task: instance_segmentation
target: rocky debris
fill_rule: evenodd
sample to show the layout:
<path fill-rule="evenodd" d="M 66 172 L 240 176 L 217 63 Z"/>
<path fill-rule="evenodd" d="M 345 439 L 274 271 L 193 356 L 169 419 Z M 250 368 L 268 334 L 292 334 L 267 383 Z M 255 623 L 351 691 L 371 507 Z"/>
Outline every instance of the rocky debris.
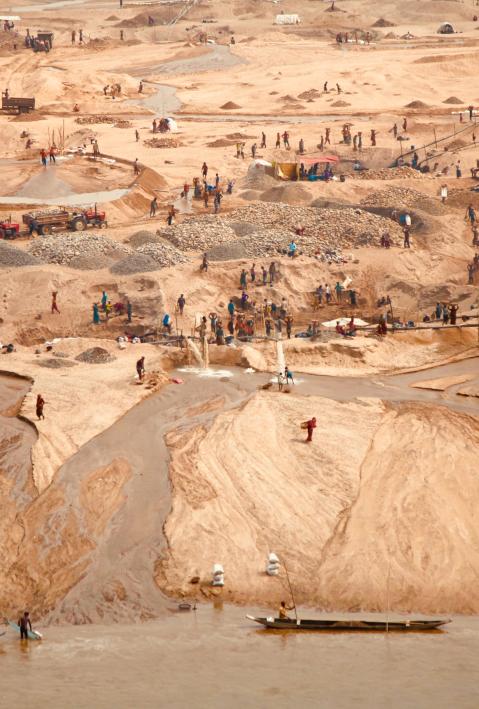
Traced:
<path fill-rule="evenodd" d="M 108 363 L 113 361 L 117 358 L 111 354 L 106 350 L 100 347 L 93 347 L 79 354 L 75 359 L 80 362 L 88 363 L 93 364 L 99 364 Z"/>
<path fill-rule="evenodd" d="M 114 263 L 110 268 L 111 273 L 118 275 L 127 275 L 158 270 L 159 266 L 157 262 L 145 254 L 137 252 L 130 254 L 123 259 Z"/>
<path fill-rule="evenodd" d="M 132 126 L 132 122 L 124 119 L 119 119 L 114 123 L 114 127 L 124 129 L 133 127 Z"/>
<path fill-rule="evenodd" d="M 55 369 L 62 368 L 67 368 L 71 367 L 76 366 L 76 362 L 55 357 L 46 359 L 35 362 L 39 365 L 46 368 L 51 368 Z"/>
<path fill-rule="evenodd" d="M 181 147 L 183 144 L 178 139 L 172 138 L 158 138 L 154 138 L 143 140 L 144 145 L 154 148 L 174 148 Z"/>
<path fill-rule="evenodd" d="M 359 179 L 367 179 L 371 180 L 374 179 L 381 180 L 404 179 L 404 178 L 411 179 L 424 179 L 425 175 L 418 170 L 407 166 L 402 167 L 392 168 L 382 168 L 375 170 L 367 170 L 355 172 L 349 175 L 350 178 Z"/>
<path fill-rule="evenodd" d="M 237 237 L 233 229 L 220 217 L 216 217 L 213 215 L 205 215 L 200 217 L 188 217 L 180 224 L 169 227 L 168 226 L 161 230 L 160 234 L 165 237 L 175 246 L 184 251 L 195 251 L 206 250 L 221 243 L 235 240 Z"/>
<path fill-rule="evenodd" d="M 29 247 L 30 254 L 39 257 L 45 262 L 70 266 L 76 259 L 88 257 L 98 259 L 96 267 L 99 268 L 102 257 L 114 258 L 120 258 L 131 252 L 130 248 L 107 237 L 88 232 L 76 232 L 78 233 L 58 234 L 47 237 L 37 238 Z"/>
<path fill-rule="evenodd" d="M 0 241 L 0 268 L 5 267 L 19 267 L 33 265 L 38 265 L 42 263 L 40 259 L 26 252 L 3 241 Z"/>
<path fill-rule="evenodd" d="M 185 263 L 188 259 L 183 254 L 183 253 L 173 246 L 162 243 L 147 243 L 137 248 L 137 253 L 145 255 L 153 259 L 157 263 L 160 268 L 172 266 L 181 263 Z"/>
<path fill-rule="evenodd" d="M 351 104 L 341 99 L 336 101 L 331 104 L 332 107 L 346 107 L 351 106 Z"/>
<path fill-rule="evenodd" d="M 418 209 L 432 215 L 442 215 L 447 212 L 446 208 L 442 205 L 440 201 L 411 188 L 391 186 L 386 189 L 372 192 L 360 202 L 362 206 L 381 207 L 386 207 L 400 209 Z"/>
<path fill-rule="evenodd" d="M 110 115 L 102 114 L 97 115 L 92 115 L 80 116 L 75 119 L 75 123 L 82 125 L 105 124 L 113 124 L 117 123 L 118 119 Z"/>

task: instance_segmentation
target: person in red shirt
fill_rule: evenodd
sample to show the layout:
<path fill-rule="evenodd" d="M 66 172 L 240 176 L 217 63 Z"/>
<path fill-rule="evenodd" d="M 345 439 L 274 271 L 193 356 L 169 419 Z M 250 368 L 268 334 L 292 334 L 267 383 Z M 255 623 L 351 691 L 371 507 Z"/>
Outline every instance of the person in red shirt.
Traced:
<path fill-rule="evenodd" d="M 313 418 L 309 420 L 306 422 L 307 426 L 307 437 L 306 442 L 312 442 L 313 431 L 316 427 L 316 419 L 314 416 Z"/>

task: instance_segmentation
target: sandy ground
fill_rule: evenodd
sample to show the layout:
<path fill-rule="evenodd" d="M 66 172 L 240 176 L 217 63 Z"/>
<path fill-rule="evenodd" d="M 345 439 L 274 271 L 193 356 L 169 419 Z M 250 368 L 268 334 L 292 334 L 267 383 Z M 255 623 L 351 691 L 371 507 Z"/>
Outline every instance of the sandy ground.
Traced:
<path fill-rule="evenodd" d="M 477 444 L 477 380 L 469 370 L 439 377 L 433 372 L 400 384 L 412 400 L 370 396 L 338 402 L 315 388 L 282 396 L 229 382 L 184 387 L 175 408 L 174 388 L 151 397 L 167 380 L 172 367 L 195 359 L 193 354 L 153 345 L 131 345 L 119 351 L 114 339 L 127 329 L 124 317 L 93 327 L 90 310 L 105 288 L 112 299 L 133 302 L 132 332 L 156 331 L 165 311 L 173 314 L 179 293 L 187 297 L 184 317 L 174 317 L 175 328 L 189 336 L 198 317 L 213 310 L 223 314 L 230 298 L 239 295 L 239 272 L 252 264 L 247 260 L 213 263 L 207 275 L 199 273 L 200 253 L 189 252 L 184 265 L 121 277 L 102 267 L 86 271 L 55 265 L 1 268 L 0 341 L 15 343 L 17 352 L 1 356 L 0 368 L 31 378 L 17 390 L 4 392 L 8 404 L 0 421 L 1 449 L 6 465 L 0 488 L 6 511 L 0 534 L 3 549 L 2 608 L 14 608 L 19 598 L 53 621 L 86 622 L 151 617 L 163 609 L 158 588 L 171 595 L 211 594 L 208 578 L 213 562 L 225 564 L 227 583 L 222 597 L 241 603 L 277 601 L 286 594 L 285 578 L 264 576 L 267 552 L 275 551 L 288 563 L 300 601 L 331 609 L 386 609 L 388 601 L 395 610 L 478 612 L 475 504 L 478 494 L 474 455 Z M 476 86 L 478 27 L 472 8 L 458 3 L 369 3 L 345 0 L 331 13 L 329 3 L 283 2 L 280 9 L 301 14 L 301 25 L 281 28 L 273 24 L 276 5 L 236 0 L 230 4 L 197 4 L 184 18 L 169 26 L 179 8 L 84 4 L 22 11 L 17 50 L 12 33 L 0 33 L 0 71 L 11 96 L 35 96 L 37 111 L 27 116 L 0 115 L 4 183 L 0 215 L 21 221 L 25 198 L 63 200 L 75 193 L 99 194 L 122 187 L 129 193 L 98 205 L 107 211 L 110 238 L 125 244 L 138 229 L 158 230 L 164 226 L 167 206 L 177 200 L 184 181 L 199 175 L 204 159 L 212 175 L 235 180 L 234 193 L 223 201 L 223 211 L 265 199 L 291 204 L 358 205 L 374 193 L 391 188 L 417 190 L 423 196 L 408 206 L 414 217 L 411 249 L 352 248 L 344 263 L 329 265 L 308 257 L 278 259 L 282 276 L 275 288 L 249 287 L 252 301 L 287 298 L 298 328 L 344 316 L 378 319 L 377 298 L 390 294 L 397 317 L 419 323 L 439 302 L 459 302 L 459 316 L 469 313 L 477 300 L 477 285 L 467 285 L 466 266 L 475 253 L 464 214 L 469 202 L 479 208 L 470 171 L 478 159 L 476 126 L 464 109 L 479 102 Z M 296 374 L 373 378 L 394 372 L 424 368 L 478 354 L 476 329 L 440 327 L 398 333 L 383 340 L 360 333 L 353 341 L 326 335 L 317 341 L 284 340 L 284 359 Z M 301 137 L 309 154 L 314 154 L 326 127 L 331 128 L 331 152 L 338 156 L 347 181 L 296 185 L 250 181 L 250 147 L 266 132 L 267 146 L 256 155 L 269 161 L 295 159 Z M 262 341 L 235 348 L 210 346 L 210 363 L 226 368 L 239 365 L 274 374 L 278 367 L 276 342 Z M 430 175 L 397 179 L 378 173 L 412 145 L 438 169 Z M 311 295 L 319 283 L 333 283 L 348 276 L 358 291 L 358 308 L 338 303 L 314 310 Z M 66 150 L 85 145 L 88 154 L 42 169 L 38 151 L 64 138 Z M 363 134 L 362 163 L 372 171 L 362 180 L 350 168 L 357 154 L 340 140 L 344 122 Z M 21 45 L 25 29 L 41 26 L 55 31 L 52 52 L 35 54 Z M 151 148 L 152 120 L 174 113 L 179 128 L 168 147 Z M 116 357 L 104 365 L 78 362 L 75 356 L 98 345 Z M 298 423 L 314 412 L 319 417 L 315 444 L 306 447 Z M 144 354 L 150 379 L 141 387 L 135 383 L 135 361 Z M 371 43 L 335 44 L 337 31 L 362 40 L 370 31 Z M 291 150 L 274 148 L 276 132 L 290 131 Z M 459 33 L 443 37 L 435 31 L 444 19 L 453 23 Z M 35 421 L 36 394 L 46 398 L 45 420 Z M 93 138 L 111 163 L 90 160 Z M 246 143 L 246 160 L 234 157 L 238 133 Z M 57 290 L 61 314 L 49 314 L 51 291 Z M 85 43 L 71 45 L 71 30 L 83 28 Z M 120 82 L 121 95 L 113 100 L 102 88 Z M 450 191 L 446 205 L 440 205 L 439 188 L 445 181 Z M 149 219 L 151 197 L 158 196 L 160 213 Z M 197 41 L 202 30 L 217 42 L 206 47 Z M 460 394 L 467 409 L 448 407 Z M 384 208 L 396 209 L 398 197 L 388 196 Z M 377 147 L 370 146 L 370 129 L 377 130 Z M 50 355 L 44 343 L 61 338 Z M 15 244 L 26 251 L 31 241 L 22 238 Z M 135 158 L 142 165 L 140 176 L 132 172 Z M 404 140 L 393 139 L 394 122 Z M 440 400 L 416 399 L 436 392 Z M 204 213 L 202 203 L 194 203 L 193 212 Z M 380 16 L 390 25 L 374 27 Z M 18 412 L 37 428 L 17 419 Z M 454 176 L 459 161 L 463 178 Z M 150 11 L 157 24 L 147 26 Z M 199 574 L 200 587 L 189 584 Z"/>

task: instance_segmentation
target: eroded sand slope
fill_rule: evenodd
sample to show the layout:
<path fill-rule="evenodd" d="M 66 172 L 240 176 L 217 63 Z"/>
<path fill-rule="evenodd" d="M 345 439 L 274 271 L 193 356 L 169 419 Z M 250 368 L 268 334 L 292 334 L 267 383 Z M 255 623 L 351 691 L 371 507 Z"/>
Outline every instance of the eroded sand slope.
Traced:
<path fill-rule="evenodd" d="M 225 599 L 274 604 L 287 592 L 285 577 L 269 578 L 264 573 L 267 552 L 274 551 L 288 563 L 298 600 L 336 610 L 358 608 L 386 610 L 388 578 L 390 606 L 397 610 L 417 610 L 425 612 L 478 612 L 479 598 L 475 582 L 479 567 L 478 532 L 474 501 L 479 493 L 479 479 L 474 457 L 479 441 L 478 420 L 437 406 L 407 403 L 392 407 L 375 400 L 362 400 L 346 405 L 317 397 L 302 398 L 266 392 L 259 394 L 239 411 L 221 414 L 208 432 L 199 427 L 192 435 L 179 432 L 169 435 L 172 457 L 173 508 L 165 526 L 169 551 L 167 560 L 158 566 L 158 582 L 167 593 L 197 594 L 189 579 L 197 575 L 205 582 L 205 594 L 213 562 L 222 562 L 226 571 Z M 319 420 L 314 443 L 306 446 L 299 422 L 315 414 Z"/>

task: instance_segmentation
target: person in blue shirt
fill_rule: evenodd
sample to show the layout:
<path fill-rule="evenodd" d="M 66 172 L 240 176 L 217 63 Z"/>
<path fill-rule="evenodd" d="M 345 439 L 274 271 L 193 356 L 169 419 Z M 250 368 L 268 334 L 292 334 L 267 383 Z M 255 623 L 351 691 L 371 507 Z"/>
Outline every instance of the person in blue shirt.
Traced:
<path fill-rule="evenodd" d="M 163 323 L 163 327 L 168 331 L 169 334 L 171 331 L 171 322 L 169 314 L 166 313 L 163 318 L 162 325 Z"/>
<path fill-rule="evenodd" d="M 230 300 L 227 307 L 230 317 L 233 317 L 235 312 L 235 305 L 232 299 L 230 299 Z"/>
<path fill-rule="evenodd" d="M 288 256 L 294 258 L 296 253 L 297 247 L 297 246 L 294 240 L 293 239 L 289 245 L 289 247 Z"/>

